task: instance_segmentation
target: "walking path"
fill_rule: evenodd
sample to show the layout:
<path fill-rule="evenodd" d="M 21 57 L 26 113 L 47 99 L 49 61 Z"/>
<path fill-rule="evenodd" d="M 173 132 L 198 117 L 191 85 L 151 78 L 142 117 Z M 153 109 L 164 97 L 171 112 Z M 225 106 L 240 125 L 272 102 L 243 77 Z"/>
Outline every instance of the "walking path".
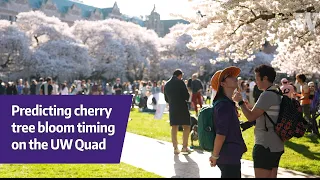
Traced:
<path fill-rule="evenodd" d="M 126 132 L 126 135 L 121 160 L 122 162 L 141 168 L 147 171 L 152 172 L 166 178 L 220 178 L 221 175 L 218 167 L 210 167 L 209 160 L 210 152 L 195 151 L 189 155 L 173 155 L 173 148 L 171 143 L 158 140 L 134 134 Z M 281 178 L 320 178 L 315 176 L 310 175 L 295 171 L 279 168 L 278 177 Z M 246 160 L 242 160 L 242 177 L 247 178 L 254 178 L 253 163 L 254 162 Z"/>

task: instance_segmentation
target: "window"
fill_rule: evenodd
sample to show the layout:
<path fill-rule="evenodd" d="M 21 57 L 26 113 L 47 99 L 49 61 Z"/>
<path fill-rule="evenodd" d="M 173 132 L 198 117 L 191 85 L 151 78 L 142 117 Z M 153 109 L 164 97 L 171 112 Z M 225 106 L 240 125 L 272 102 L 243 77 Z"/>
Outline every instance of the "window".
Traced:
<path fill-rule="evenodd" d="M 10 17 L 7 15 L 0 15 L 0 19 L 3 20 L 10 20 Z"/>

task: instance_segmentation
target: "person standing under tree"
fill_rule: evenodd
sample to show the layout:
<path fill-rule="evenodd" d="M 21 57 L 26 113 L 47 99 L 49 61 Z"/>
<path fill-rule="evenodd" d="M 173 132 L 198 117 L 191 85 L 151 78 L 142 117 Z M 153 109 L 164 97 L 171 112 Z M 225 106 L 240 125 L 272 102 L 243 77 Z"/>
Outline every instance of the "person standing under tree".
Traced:
<path fill-rule="evenodd" d="M 165 85 L 164 90 L 165 100 L 169 105 L 169 114 L 171 130 L 171 136 L 174 149 L 174 154 L 179 154 L 180 152 L 178 149 L 178 142 L 177 137 L 178 127 L 181 125 L 183 128 L 183 147 L 180 153 L 187 154 L 192 153 L 188 148 L 188 142 L 190 131 L 191 125 L 190 114 L 188 108 L 187 102 L 189 98 L 189 94 L 186 86 L 182 79 L 183 73 L 180 69 L 174 71 L 173 75 Z"/>
<path fill-rule="evenodd" d="M 121 95 L 122 93 L 123 87 L 120 82 L 120 78 L 118 78 L 116 79 L 116 83 L 113 88 L 113 89 L 115 93 L 115 95 Z"/>
<path fill-rule="evenodd" d="M 299 97 L 302 108 L 305 118 L 311 126 L 311 115 L 310 111 L 311 101 L 309 98 L 310 92 L 310 90 L 307 83 L 306 82 L 307 79 L 305 75 L 303 74 L 298 74 L 296 77 L 297 84 L 301 85 L 300 86 L 300 90 L 301 94 L 297 93 L 293 94 L 297 97 Z"/>
<path fill-rule="evenodd" d="M 241 160 L 243 153 L 248 151 L 241 133 L 238 115 L 236 110 L 236 106 L 232 99 L 234 91 L 238 88 L 238 82 L 237 77 L 241 72 L 239 68 L 232 66 L 222 70 L 220 70 L 215 73 L 212 78 L 211 81 L 213 91 L 216 91 L 216 94 L 214 98 L 214 102 L 225 100 L 218 103 L 213 110 L 214 116 L 212 120 L 215 126 L 216 132 L 216 137 L 214 141 L 214 148 L 211 157 L 209 158 L 210 164 L 213 167 L 217 165 L 221 171 L 221 178 L 241 178 Z"/>
<path fill-rule="evenodd" d="M 40 91 L 40 95 L 52 95 L 53 89 L 52 82 L 52 78 L 50 77 L 48 77 L 46 81 L 48 82 L 43 83 L 41 86 Z"/>
<path fill-rule="evenodd" d="M 277 176 L 278 168 L 281 157 L 284 152 L 284 143 L 276 133 L 274 130 L 274 125 L 270 122 L 276 123 L 277 121 L 280 109 L 281 97 L 276 93 L 267 90 L 272 90 L 276 91 L 279 89 L 273 84 L 276 77 L 276 72 L 272 66 L 262 65 L 255 68 L 255 75 L 256 83 L 259 89 L 263 91 L 260 96 L 258 100 L 252 109 L 248 108 L 248 106 L 244 103 L 243 98 L 240 92 L 236 92 L 233 99 L 241 108 L 242 112 L 249 122 L 257 121 L 254 130 L 255 143 L 252 154 L 254 163 L 255 178 L 276 178 Z M 266 113 L 270 118 L 270 120 L 267 118 Z"/>
<path fill-rule="evenodd" d="M 202 108 L 202 94 L 203 86 L 201 82 L 198 78 L 198 75 L 197 74 L 193 74 L 192 77 L 191 87 L 192 93 L 192 102 L 194 106 L 196 114 L 197 117 L 198 115 L 198 109 L 197 105 L 199 104 L 200 108 Z"/>

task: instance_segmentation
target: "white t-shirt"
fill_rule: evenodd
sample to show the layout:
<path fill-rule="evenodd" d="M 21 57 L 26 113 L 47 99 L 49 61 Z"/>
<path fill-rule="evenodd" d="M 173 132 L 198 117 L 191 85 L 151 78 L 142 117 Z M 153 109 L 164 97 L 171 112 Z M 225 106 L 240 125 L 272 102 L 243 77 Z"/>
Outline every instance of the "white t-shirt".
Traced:
<path fill-rule="evenodd" d="M 64 88 L 64 89 L 60 91 L 61 95 L 69 95 L 69 92 L 67 87 Z"/>
<path fill-rule="evenodd" d="M 255 144 L 258 144 L 270 149 L 271 152 L 280 152 L 284 150 L 284 142 L 282 142 L 280 138 L 274 131 L 274 126 L 267 117 L 264 114 L 257 118 L 255 127 L 254 131 L 255 139 Z M 258 108 L 262 110 L 268 114 L 275 124 L 277 121 L 278 117 L 280 108 L 281 98 L 280 96 L 273 92 L 268 91 L 264 91 L 260 96 L 257 102 L 256 103 L 254 108 Z M 268 131 L 267 132 L 265 126 L 266 125 L 268 129 Z"/>
<path fill-rule="evenodd" d="M 52 86 L 53 88 L 52 95 L 58 95 L 59 91 L 59 86 L 57 84 L 53 84 Z"/>
<path fill-rule="evenodd" d="M 251 92 L 253 91 L 254 87 L 254 86 L 257 84 L 253 81 L 249 83 L 249 88 Z"/>

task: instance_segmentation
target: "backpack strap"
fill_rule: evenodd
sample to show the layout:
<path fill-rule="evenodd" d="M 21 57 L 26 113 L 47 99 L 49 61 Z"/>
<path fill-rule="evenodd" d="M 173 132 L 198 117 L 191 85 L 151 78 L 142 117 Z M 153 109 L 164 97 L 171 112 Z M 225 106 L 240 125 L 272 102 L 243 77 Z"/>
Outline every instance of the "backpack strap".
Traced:
<path fill-rule="evenodd" d="M 266 91 L 274 92 L 275 93 L 281 96 L 283 96 L 283 93 L 280 88 L 277 88 L 277 90 L 273 89 L 267 89 Z"/>
<path fill-rule="evenodd" d="M 264 114 L 269 120 L 273 125 L 275 128 L 276 125 L 270 117 L 265 111 Z M 268 130 L 268 129 L 266 125 L 266 119 L 265 122 L 265 128 L 267 132 Z"/>
<path fill-rule="evenodd" d="M 281 96 L 282 98 L 283 94 L 283 93 L 280 88 L 277 88 L 277 90 L 271 89 L 267 89 L 266 91 L 274 92 L 275 93 Z M 270 117 L 265 111 L 264 114 L 269 120 L 273 125 L 275 128 L 276 125 Z M 265 128 L 267 132 L 268 130 L 268 129 L 266 125 L 266 119 L 265 122 Z"/>

